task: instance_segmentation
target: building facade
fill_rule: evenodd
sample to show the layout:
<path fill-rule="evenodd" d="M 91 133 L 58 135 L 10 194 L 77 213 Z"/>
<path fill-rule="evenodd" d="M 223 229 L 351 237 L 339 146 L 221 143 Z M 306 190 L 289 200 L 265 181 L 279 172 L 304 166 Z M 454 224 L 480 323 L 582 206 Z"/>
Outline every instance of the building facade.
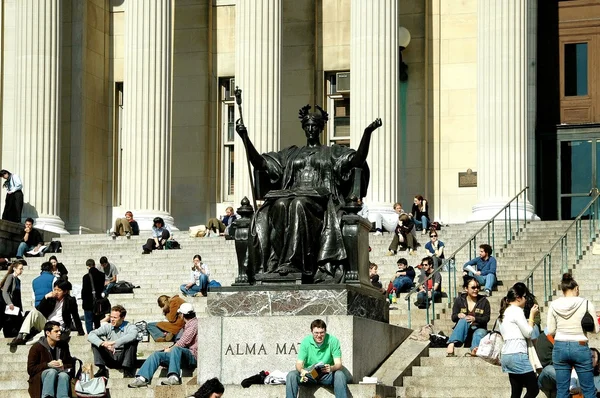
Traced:
<path fill-rule="evenodd" d="M 233 127 L 241 112 L 233 96 L 236 86 L 242 90 L 241 116 L 258 151 L 267 152 L 306 141 L 297 116 L 303 105 L 322 105 L 330 115 L 322 143 L 358 146 L 364 127 L 379 116 L 384 124 L 374 135 L 368 160 L 372 174 L 366 202 L 372 212 L 392 212 L 392 203 L 400 201 L 408 211 L 416 194 L 429 199 L 432 218 L 450 223 L 488 219 L 520 190 L 528 186 L 528 217 L 571 218 L 585 202 L 589 190 L 598 184 L 596 141 L 600 143 L 596 102 L 597 25 L 593 16 L 600 11 L 600 0 L 543 1 L 527 0 L 2 0 L 2 96 L 1 165 L 23 177 L 26 207 L 23 216 L 34 216 L 40 228 L 61 232 L 81 233 L 105 231 L 116 217 L 131 209 L 144 230 L 155 215 L 180 228 L 201 224 L 252 193 L 245 154 Z M 410 42 L 404 49 L 405 29 L 410 33 Z M 574 22 L 583 15 L 588 21 L 582 25 Z"/>

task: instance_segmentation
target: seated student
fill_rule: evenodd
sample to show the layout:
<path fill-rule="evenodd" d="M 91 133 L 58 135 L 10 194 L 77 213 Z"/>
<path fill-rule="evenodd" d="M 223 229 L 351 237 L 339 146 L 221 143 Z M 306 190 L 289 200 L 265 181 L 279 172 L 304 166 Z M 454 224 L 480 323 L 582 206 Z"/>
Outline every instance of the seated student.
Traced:
<path fill-rule="evenodd" d="M 26 218 L 25 225 L 22 240 L 19 245 L 17 251 L 16 256 L 18 259 L 22 259 L 26 252 L 36 249 L 38 249 L 43 245 L 43 241 L 41 233 L 37 229 L 33 227 L 34 221 L 32 218 Z"/>
<path fill-rule="evenodd" d="M 53 290 L 54 283 L 55 277 L 52 272 L 52 266 L 50 262 L 44 262 L 41 266 L 41 271 L 39 276 L 33 279 L 32 284 L 33 293 L 35 298 L 34 306 L 37 307 L 46 294 L 47 294 Z"/>
<path fill-rule="evenodd" d="M 70 353 L 68 342 L 61 339 L 62 331 L 60 323 L 53 321 L 47 321 L 43 327 L 44 335 L 34 344 L 30 348 L 27 361 L 27 371 L 30 377 L 28 381 L 30 397 L 54 397 L 65 398 L 70 396 L 70 374 L 64 370 L 73 369 L 74 361 Z"/>
<path fill-rule="evenodd" d="M 186 296 L 206 296 L 209 282 L 210 272 L 207 264 L 203 263 L 200 255 L 196 254 L 193 258 L 193 262 L 189 282 L 180 286 L 181 292 Z"/>
<path fill-rule="evenodd" d="M 124 320 L 128 311 L 121 305 L 116 305 L 111 308 L 110 319 L 110 323 L 102 325 L 98 328 L 91 331 L 88 335 L 88 340 L 91 344 L 94 358 L 94 364 L 99 368 L 94 377 L 109 377 L 109 372 L 107 368 L 119 369 L 122 368 L 124 377 L 133 377 L 135 373 L 138 341 L 137 336 L 138 331 L 136 326 Z"/>
<path fill-rule="evenodd" d="M 170 298 L 165 295 L 161 295 L 157 300 L 157 304 L 161 309 L 164 316 L 166 317 L 167 321 L 155 322 L 151 322 L 146 325 L 149 333 L 156 342 L 165 342 L 172 341 L 174 337 L 180 332 L 184 325 L 183 317 L 177 311 L 185 301 L 180 297 L 176 295 Z"/>
<path fill-rule="evenodd" d="M 419 285 L 417 296 L 417 300 L 414 304 L 421 309 L 427 308 L 429 303 L 433 300 L 436 300 L 441 297 L 441 292 L 442 276 L 440 272 L 434 273 L 433 262 L 430 257 L 423 258 L 421 263 L 423 272 L 424 279 L 432 275 L 432 278 Z"/>
<path fill-rule="evenodd" d="M 153 220 L 152 233 L 152 237 L 148 239 L 146 243 L 142 246 L 143 252 L 142 254 L 149 254 L 153 250 L 162 250 L 167 241 L 171 236 L 171 231 L 169 226 L 165 224 L 164 220 L 160 217 L 155 217 Z"/>
<path fill-rule="evenodd" d="M 382 284 L 379 279 L 378 270 L 378 265 L 374 263 L 370 263 L 369 266 L 369 275 L 372 286 L 376 288 L 381 290 L 383 288 Z"/>
<path fill-rule="evenodd" d="M 407 260 L 404 258 L 400 258 L 397 262 L 398 270 L 396 271 L 395 278 L 392 282 L 397 295 L 404 292 L 409 292 L 412 288 L 414 284 L 414 279 L 416 275 L 414 268 L 412 266 L 408 266 Z"/>
<path fill-rule="evenodd" d="M 224 392 L 224 388 L 223 384 L 219 380 L 219 379 L 215 377 L 206 381 L 205 383 L 201 385 L 199 389 L 193 395 L 187 398 L 221 398 Z"/>
<path fill-rule="evenodd" d="M 132 235 L 139 235 L 139 227 L 137 221 L 134 220 L 132 211 L 127 211 L 124 218 L 116 218 L 112 234 L 113 240 L 118 236 L 125 236 L 128 238 Z"/>
<path fill-rule="evenodd" d="M 467 276 L 463 278 L 464 280 L 463 287 L 465 291 L 457 296 L 454 302 L 452 310 L 452 321 L 455 322 L 452 333 L 449 338 L 447 349 L 447 357 L 455 356 L 454 351 L 455 346 L 460 346 L 471 340 L 470 348 L 472 354 L 475 354 L 481 340 L 487 333 L 487 325 L 489 321 L 491 312 L 490 305 L 486 297 L 479 294 L 480 284 L 475 278 Z"/>
<path fill-rule="evenodd" d="M 492 255 L 492 249 L 490 245 L 486 244 L 481 244 L 479 247 L 479 256 L 465 263 L 463 267 L 464 274 L 468 273 L 470 276 L 474 276 L 480 284 L 485 285 L 485 290 L 481 293 L 491 296 L 491 292 L 497 281 L 496 276 L 497 264 L 496 260 Z"/>
<path fill-rule="evenodd" d="M 430 219 L 428 212 L 429 206 L 428 201 L 420 195 L 416 195 L 414 198 L 411 214 L 414 219 L 415 225 L 416 223 L 416 228 L 422 230 L 422 235 L 427 233 L 428 226 Z"/>
<path fill-rule="evenodd" d="M 104 287 L 104 291 L 103 293 L 105 297 L 108 297 L 110 291 L 117 281 L 119 272 L 117 268 L 114 264 L 109 263 L 106 256 L 102 256 L 100 259 L 100 265 L 95 267 L 104 274 L 105 278 Z"/>
<path fill-rule="evenodd" d="M 436 230 L 431 230 L 429 234 L 431 240 L 424 245 L 425 249 L 430 257 L 432 257 L 434 263 L 434 267 L 437 268 L 440 266 L 444 258 L 444 243 L 438 239 L 438 234 Z"/>
<path fill-rule="evenodd" d="M 63 263 L 59 263 L 56 256 L 52 255 L 49 259 L 49 261 L 52 267 L 51 271 L 57 279 L 69 280 L 67 276 L 68 272 L 67 268 L 65 267 Z"/>
<path fill-rule="evenodd" d="M 390 213 L 368 212 L 367 210 L 367 215 L 362 217 L 368 218 L 370 222 L 375 223 L 375 230 L 374 236 L 381 235 L 383 231 L 394 232 L 398 224 L 398 217 L 406 212 L 402 208 L 402 203 L 396 202 L 393 206 L 394 213 Z"/>
<path fill-rule="evenodd" d="M 413 233 L 414 223 L 412 219 L 409 215 L 405 214 L 401 214 L 398 221 L 398 225 L 392 241 L 389 247 L 387 255 L 390 256 L 397 254 L 398 246 L 401 245 L 405 248 L 408 248 L 409 255 L 415 255 L 417 246 L 416 240 Z"/>
<path fill-rule="evenodd" d="M 233 222 L 237 220 L 238 216 L 234 212 L 234 210 L 231 206 L 226 208 L 226 214 L 219 219 L 217 218 L 210 218 L 207 223 L 207 232 L 206 237 L 214 236 L 218 236 L 221 234 L 230 235 L 231 229 Z"/>
<path fill-rule="evenodd" d="M 76 329 L 79 335 L 85 335 L 79 314 L 77 302 L 75 297 L 70 296 L 72 285 L 69 281 L 58 280 L 55 284 L 53 290 L 44 297 L 36 308 L 29 312 L 29 314 L 25 317 L 18 336 L 9 343 L 10 346 L 25 345 L 29 335 L 33 329 L 36 333 L 42 330 L 47 321 L 58 321 L 62 330 L 61 338 L 68 341 L 70 337 L 70 331 Z"/>
<path fill-rule="evenodd" d="M 162 385 L 181 385 L 180 373 L 182 366 L 193 370 L 197 366 L 198 344 L 197 336 L 198 326 L 198 322 L 194 308 L 191 303 L 185 303 L 177 310 L 183 315 L 185 322 L 182 337 L 172 346 L 163 350 L 152 353 L 139 370 L 134 380 L 127 387 L 134 388 L 144 387 L 149 385 L 155 372 L 159 366 L 168 367 L 167 375 L 167 379 L 161 382 Z"/>

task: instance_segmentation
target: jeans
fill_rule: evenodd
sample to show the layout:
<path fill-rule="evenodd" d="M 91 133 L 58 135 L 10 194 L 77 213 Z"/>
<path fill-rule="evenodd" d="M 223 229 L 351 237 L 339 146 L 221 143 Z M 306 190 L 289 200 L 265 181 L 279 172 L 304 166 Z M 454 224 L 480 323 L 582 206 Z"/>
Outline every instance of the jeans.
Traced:
<path fill-rule="evenodd" d="M 442 298 L 442 293 L 438 291 L 434 291 L 432 292 L 432 296 L 433 297 L 428 300 L 427 299 L 428 295 L 426 291 L 422 291 L 417 294 L 417 300 L 416 300 L 418 304 L 424 306 L 428 306 L 427 304 L 433 299 L 435 302 L 438 298 Z"/>
<path fill-rule="evenodd" d="M 418 220 L 415 216 L 414 221 L 416 227 L 421 227 L 425 232 L 427 229 L 429 221 L 426 216 L 421 216 L 421 220 Z"/>
<path fill-rule="evenodd" d="M 173 346 L 170 352 L 159 351 L 151 354 L 138 371 L 137 376 L 141 376 L 150 382 L 155 372 L 159 366 L 168 367 L 168 371 L 167 375 L 175 374 L 179 377 L 182 364 L 191 369 L 197 366 L 197 360 L 189 349 L 177 346 Z"/>
<path fill-rule="evenodd" d="M 94 315 L 92 311 L 86 310 L 84 310 L 84 317 L 86 328 L 87 333 L 89 334 L 89 332 L 100 327 L 100 320 L 105 317 L 101 315 Z"/>
<path fill-rule="evenodd" d="M 487 334 L 487 330 L 482 328 L 478 328 L 469 324 L 464 318 L 458 320 L 449 338 L 448 343 L 458 343 L 463 344 L 467 339 L 470 329 L 472 332 L 472 339 L 470 348 L 472 350 L 478 346 L 482 338 Z"/>
<path fill-rule="evenodd" d="M 474 277 L 478 282 L 481 285 L 483 285 L 485 290 L 493 291 L 492 290 L 496 283 L 496 275 L 494 274 L 487 274 L 486 276 L 476 275 L 475 275 L 470 272 L 469 271 L 469 275 Z"/>
<path fill-rule="evenodd" d="M 43 371 L 41 375 L 42 387 L 42 391 L 41 398 L 49 397 L 64 398 L 69 398 L 70 388 L 70 377 L 68 373 L 64 372 L 60 372 L 55 369 L 50 368 Z"/>
<path fill-rule="evenodd" d="M 347 384 L 350 377 L 346 374 L 346 370 L 342 368 L 343 369 L 324 375 L 321 379 L 316 381 L 310 378 L 303 384 L 316 384 L 332 386 L 333 384 L 334 394 L 335 398 L 347 398 Z M 297 398 L 299 389 L 300 380 L 300 373 L 296 370 L 288 372 L 286 379 L 286 398 Z"/>
<path fill-rule="evenodd" d="M 147 323 L 147 329 L 149 333 L 155 341 L 159 338 L 163 338 L 165 337 L 165 333 L 163 330 L 156 326 L 158 322 L 151 322 Z"/>
<path fill-rule="evenodd" d="M 116 283 L 112 282 L 106 285 L 105 286 L 104 292 L 105 297 L 108 297 L 110 291 L 115 284 Z"/>
<path fill-rule="evenodd" d="M 395 288 L 397 293 L 406 292 L 410 291 L 413 285 L 413 280 L 408 277 L 404 276 L 401 276 L 394 279 L 393 284 L 394 288 Z"/>
<path fill-rule="evenodd" d="M 556 397 L 556 372 L 554 366 L 551 364 L 543 368 L 541 372 L 538 377 L 538 385 L 540 390 L 545 393 L 547 397 L 552 398 Z"/>
<path fill-rule="evenodd" d="M 192 285 L 189 289 L 186 288 L 186 284 L 180 285 L 180 289 L 183 294 L 187 296 L 192 296 L 197 293 L 201 292 L 206 293 L 206 292 L 208 288 L 208 282 L 209 282 L 208 278 L 205 274 L 201 274 L 199 277 L 199 286 L 196 284 Z"/>
<path fill-rule="evenodd" d="M 31 245 L 31 246 L 26 244 L 25 242 L 21 242 L 18 247 L 16 257 L 23 257 L 25 253 L 35 248 L 35 246 Z"/>
<path fill-rule="evenodd" d="M 569 387 L 571 375 L 571 368 L 573 367 L 577 373 L 582 393 L 585 398 L 591 397 L 595 397 L 596 391 L 594 381 L 591 352 L 589 348 L 588 344 L 582 345 L 578 342 L 562 341 L 555 341 L 552 356 L 553 363 L 556 374 L 557 397 L 562 398 L 567 398 L 570 396 L 569 391 Z"/>

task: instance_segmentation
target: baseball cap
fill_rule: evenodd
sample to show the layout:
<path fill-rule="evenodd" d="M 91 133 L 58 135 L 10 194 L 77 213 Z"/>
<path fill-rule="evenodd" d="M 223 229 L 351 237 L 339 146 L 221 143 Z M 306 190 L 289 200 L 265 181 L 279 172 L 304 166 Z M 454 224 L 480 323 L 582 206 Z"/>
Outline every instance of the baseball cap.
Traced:
<path fill-rule="evenodd" d="M 194 312 L 194 308 L 192 304 L 186 302 L 186 303 L 181 304 L 178 310 L 178 312 L 184 314 L 188 314 L 192 312 Z"/>

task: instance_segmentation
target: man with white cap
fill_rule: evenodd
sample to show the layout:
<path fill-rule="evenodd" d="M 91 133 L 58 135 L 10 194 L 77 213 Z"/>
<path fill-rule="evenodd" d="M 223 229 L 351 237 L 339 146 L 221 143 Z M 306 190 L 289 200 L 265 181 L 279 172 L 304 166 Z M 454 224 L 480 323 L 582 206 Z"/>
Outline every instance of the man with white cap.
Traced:
<path fill-rule="evenodd" d="M 192 304 L 185 302 L 179 307 L 178 312 L 182 313 L 185 323 L 182 336 L 173 346 L 167 348 L 162 351 L 155 352 L 147 359 L 139 370 L 134 380 L 127 385 L 131 388 L 136 388 L 148 386 L 151 382 L 152 377 L 159 366 L 168 367 L 167 379 L 161 382 L 162 385 L 181 385 L 180 371 L 183 365 L 187 368 L 194 369 L 197 365 L 197 337 L 198 323 L 194 309 Z"/>

